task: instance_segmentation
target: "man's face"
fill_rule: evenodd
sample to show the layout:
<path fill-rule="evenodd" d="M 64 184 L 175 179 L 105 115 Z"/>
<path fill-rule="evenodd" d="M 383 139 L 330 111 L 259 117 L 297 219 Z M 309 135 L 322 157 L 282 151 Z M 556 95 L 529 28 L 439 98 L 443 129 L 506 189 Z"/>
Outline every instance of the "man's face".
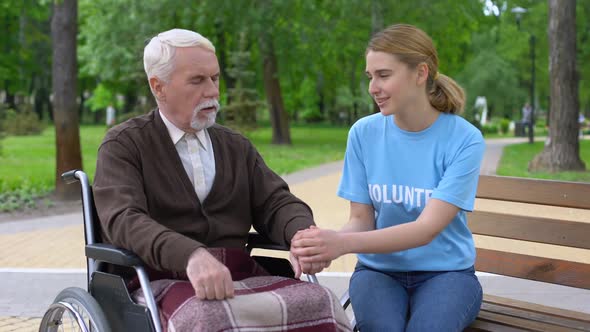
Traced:
<path fill-rule="evenodd" d="M 201 47 L 189 47 L 185 48 L 177 48 L 174 59 L 175 63 L 174 69 L 167 83 L 162 83 L 158 97 L 162 111 L 169 120 L 180 129 L 186 132 L 192 132 L 209 127 L 215 122 L 215 117 L 219 107 L 218 101 L 219 95 L 219 77 L 220 71 L 218 61 L 214 52 Z"/>

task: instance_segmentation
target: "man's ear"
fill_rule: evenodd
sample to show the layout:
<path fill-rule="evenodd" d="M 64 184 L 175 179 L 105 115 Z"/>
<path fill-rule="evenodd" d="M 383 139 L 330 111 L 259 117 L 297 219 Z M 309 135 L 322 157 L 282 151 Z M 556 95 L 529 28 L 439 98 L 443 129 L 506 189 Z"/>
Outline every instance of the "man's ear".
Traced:
<path fill-rule="evenodd" d="M 427 64 L 425 63 L 422 63 L 418 64 L 416 69 L 417 75 L 417 79 L 416 84 L 421 85 L 425 84 L 428 78 L 429 73 L 429 69 Z"/>
<path fill-rule="evenodd" d="M 154 76 L 149 79 L 150 88 L 155 96 L 159 101 L 165 101 L 166 99 L 165 93 L 164 90 L 164 82 L 157 77 Z"/>

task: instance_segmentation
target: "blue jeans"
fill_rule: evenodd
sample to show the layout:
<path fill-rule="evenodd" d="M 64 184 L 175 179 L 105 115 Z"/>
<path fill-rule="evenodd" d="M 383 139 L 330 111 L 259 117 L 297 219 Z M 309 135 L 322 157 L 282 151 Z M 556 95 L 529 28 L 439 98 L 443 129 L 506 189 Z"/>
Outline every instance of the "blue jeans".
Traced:
<path fill-rule="evenodd" d="M 473 267 L 463 270 L 456 271 L 414 272 L 383 272 L 371 269 L 358 263 L 350 281 L 350 291 L 351 302 L 360 332 L 385 331 L 438 331 L 442 332 L 461 331 L 474 321 L 480 309 L 482 301 L 482 288 L 477 278 Z"/>

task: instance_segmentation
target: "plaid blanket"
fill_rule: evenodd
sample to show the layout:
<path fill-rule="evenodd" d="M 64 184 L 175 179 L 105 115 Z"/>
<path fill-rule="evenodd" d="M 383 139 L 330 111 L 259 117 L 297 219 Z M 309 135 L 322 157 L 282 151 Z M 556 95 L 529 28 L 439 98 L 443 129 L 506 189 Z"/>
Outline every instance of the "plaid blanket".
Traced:
<path fill-rule="evenodd" d="M 164 331 L 176 332 L 191 331 L 233 331 L 237 332 L 264 331 L 295 331 L 299 332 L 314 331 L 330 332 L 351 331 L 347 318 L 337 299 L 329 289 L 319 285 L 288 278 L 271 276 L 244 251 L 237 249 L 223 249 L 215 248 L 208 251 L 228 267 L 234 280 L 235 298 L 223 300 L 199 300 L 186 276 L 174 276 L 179 279 L 163 279 L 152 281 L 151 286 L 159 308 Z M 142 290 L 138 289 L 132 295 L 138 303 L 145 303 Z"/>

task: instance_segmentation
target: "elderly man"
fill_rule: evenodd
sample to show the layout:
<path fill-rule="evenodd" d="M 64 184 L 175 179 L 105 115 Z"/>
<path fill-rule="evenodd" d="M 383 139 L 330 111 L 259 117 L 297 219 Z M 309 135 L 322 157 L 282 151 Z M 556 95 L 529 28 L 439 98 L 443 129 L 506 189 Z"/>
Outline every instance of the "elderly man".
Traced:
<path fill-rule="evenodd" d="M 132 119 L 110 130 L 99 149 L 96 174 L 93 188 L 96 205 L 106 240 L 118 246 L 134 251 L 153 269 L 172 273 L 175 277 L 188 279 L 198 301 L 205 300 L 231 300 L 238 291 L 231 279 L 235 274 L 223 258 L 228 253 L 220 254 L 212 248 L 244 248 L 251 226 L 277 243 L 288 245 L 296 232 L 314 224 L 310 207 L 290 193 L 285 182 L 267 166 L 252 144 L 244 136 L 215 123 L 218 108 L 220 70 L 214 47 L 209 40 L 195 32 L 178 29 L 162 32 L 151 40 L 144 50 L 144 66 L 151 90 L 159 108 L 146 115 Z M 311 266 L 303 266 L 303 272 L 315 273 L 326 267 L 326 262 Z M 291 262 L 298 278 L 302 270 L 297 258 L 291 255 Z"/>

